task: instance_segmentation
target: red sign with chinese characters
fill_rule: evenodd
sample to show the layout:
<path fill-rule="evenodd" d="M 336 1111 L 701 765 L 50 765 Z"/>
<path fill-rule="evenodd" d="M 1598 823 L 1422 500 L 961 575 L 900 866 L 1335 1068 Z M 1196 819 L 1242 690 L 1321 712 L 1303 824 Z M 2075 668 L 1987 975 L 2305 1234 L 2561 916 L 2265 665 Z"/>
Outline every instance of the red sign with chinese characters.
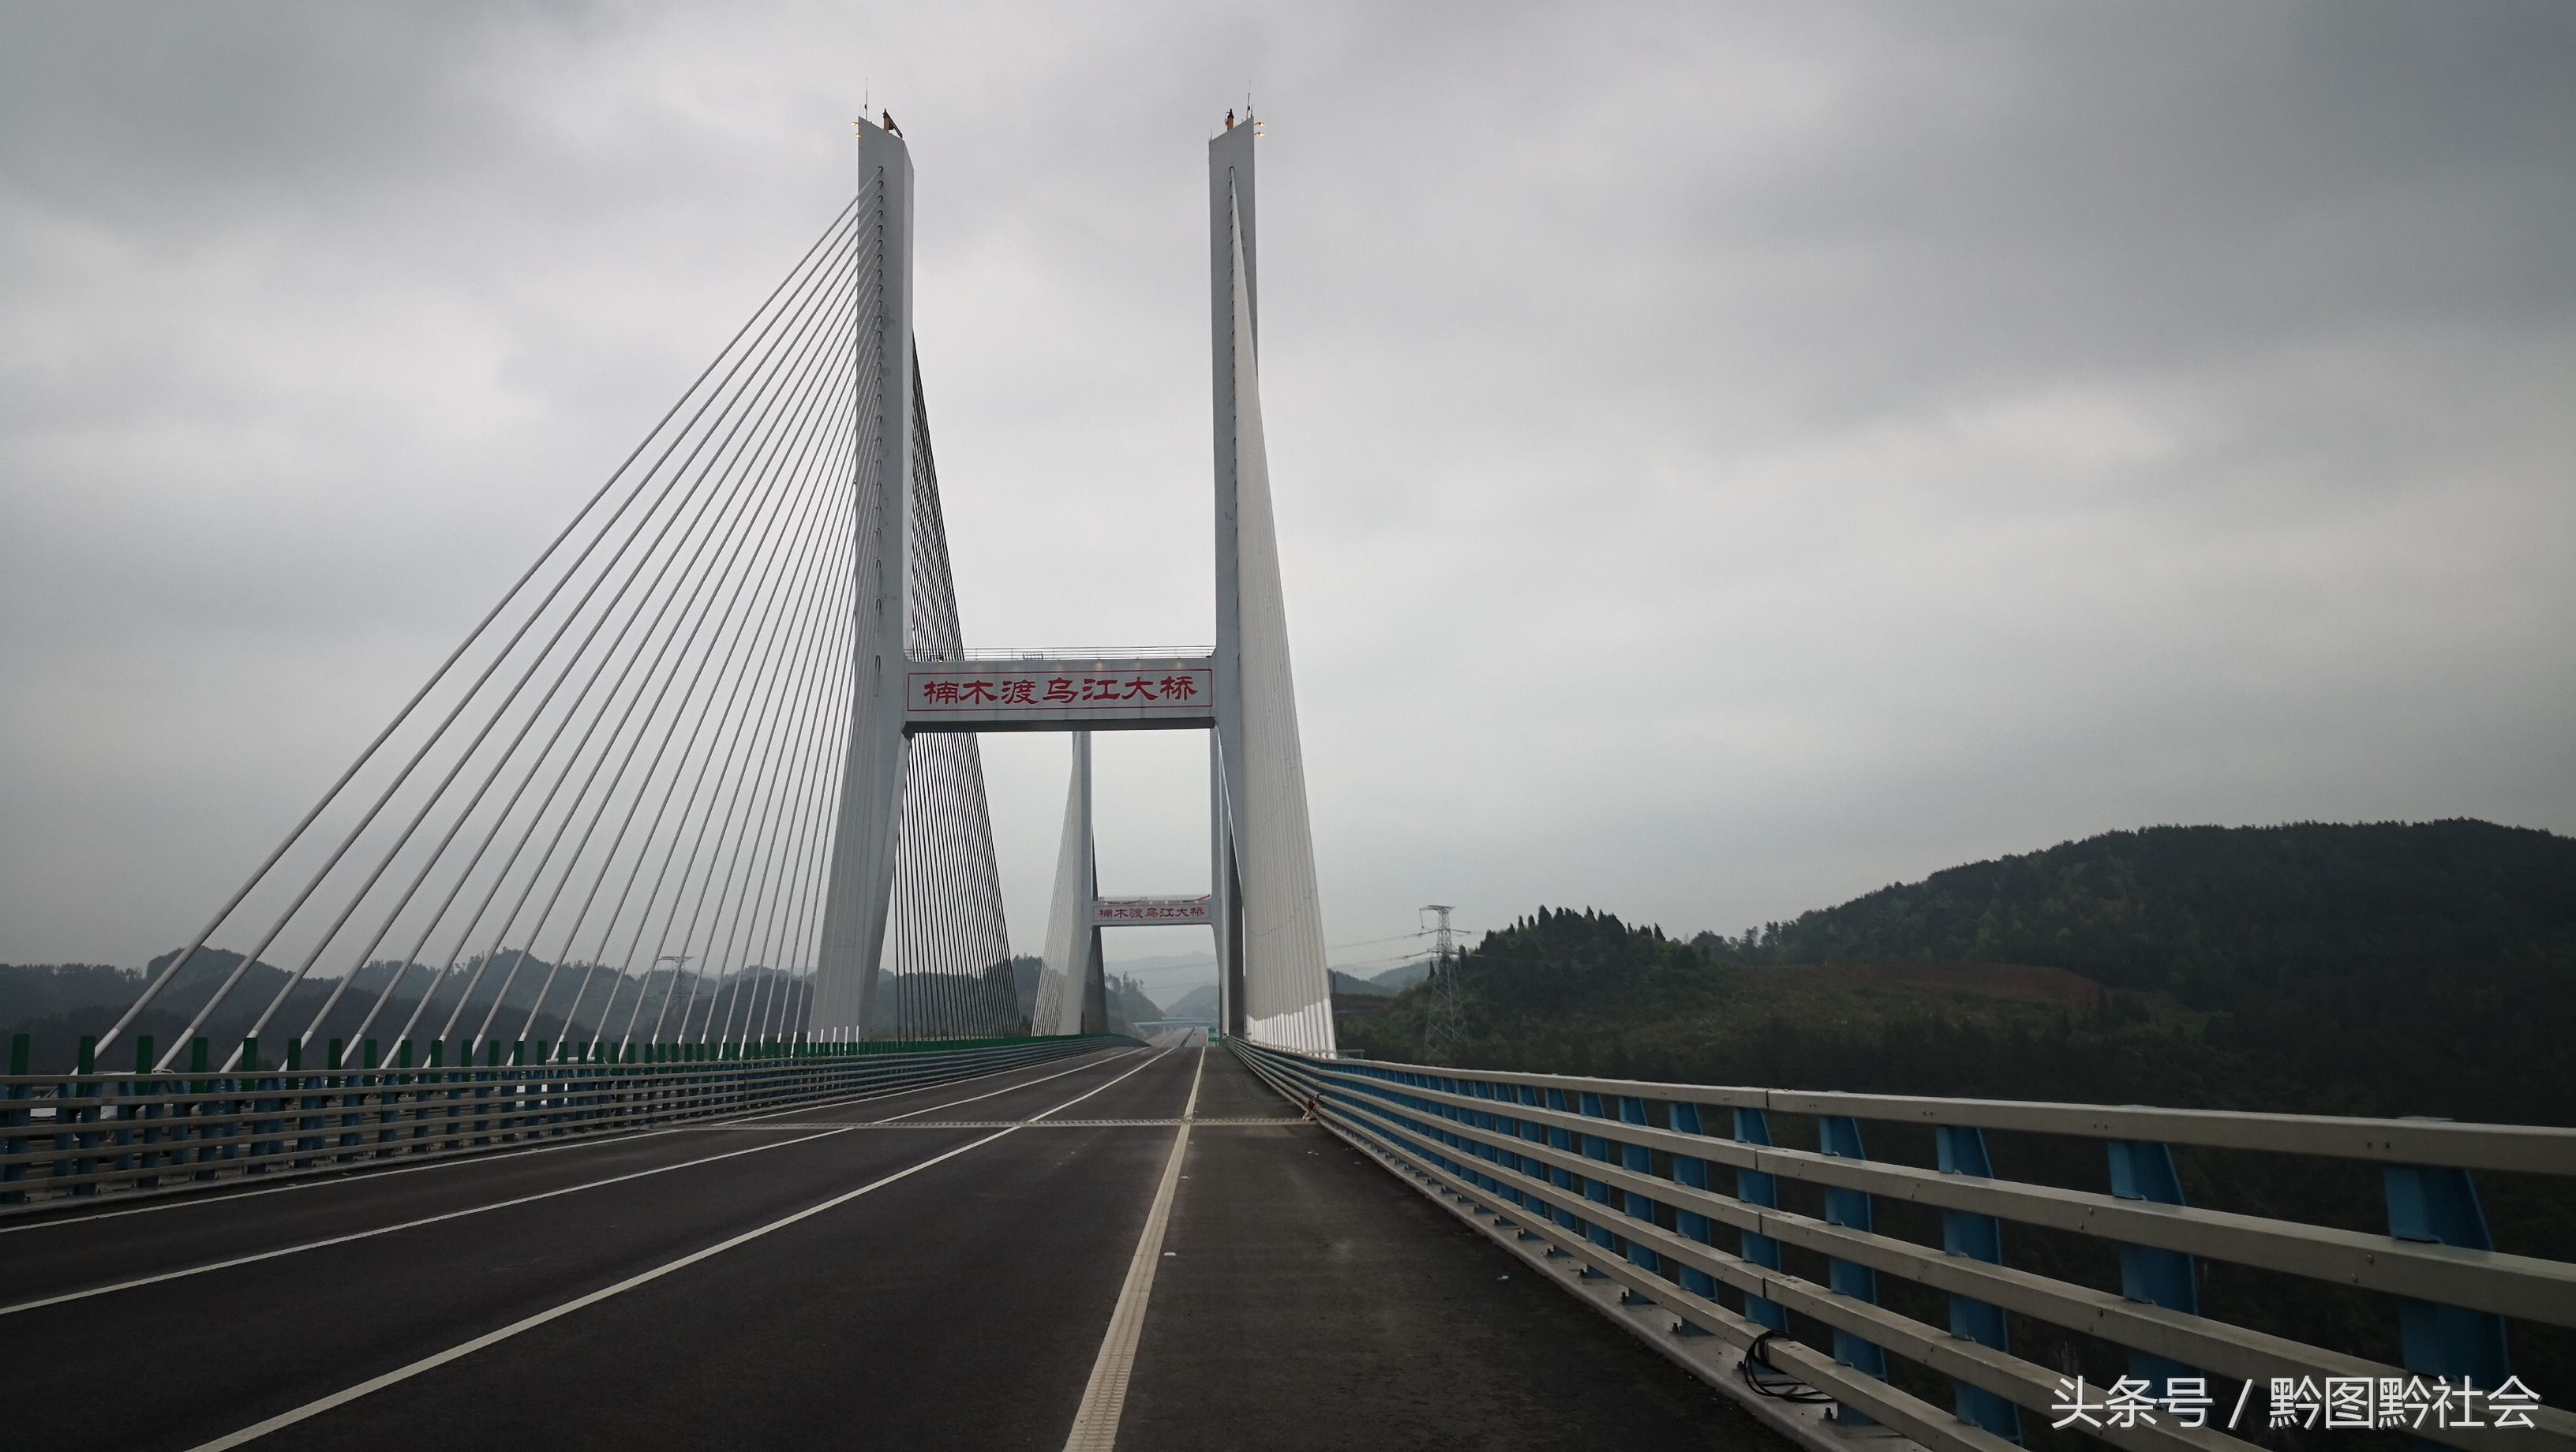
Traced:
<path fill-rule="evenodd" d="M 1211 921 L 1210 898 L 1202 896 L 1193 898 L 1101 899 L 1095 904 L 1094 925 L 1175 925 L 1206 924 Z"/>
<path fill-rule="evenodd" d="M 1022 661 L 916 664 L 908 671 L 907 718 L 927 727 L 953 726 L 975 717 L 1005 726 L 1061 723 L 1077 729 L 1088 720 L 1145 720 L 1170 716 L 1202 721 L 1213 713 L 1213 669 L 1203 657 L 1178 659 L 1077 662 Z"/>

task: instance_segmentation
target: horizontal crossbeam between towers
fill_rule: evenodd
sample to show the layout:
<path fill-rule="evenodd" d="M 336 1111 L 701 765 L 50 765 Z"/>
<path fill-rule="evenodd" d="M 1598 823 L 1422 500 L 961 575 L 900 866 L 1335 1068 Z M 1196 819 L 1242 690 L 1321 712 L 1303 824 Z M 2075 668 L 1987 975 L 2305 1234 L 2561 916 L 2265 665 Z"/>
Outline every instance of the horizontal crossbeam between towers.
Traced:
<path fill-rule="evenodd" d="M 1213 923 L 1212 896 L 1202 894 L 1194 896 L 1135 896 L 1097 899 L 1094 904 L 1093 921 L 1096 926 L 1205 926 Z"/>
<path fill-rule="evenodd" d="M 1216 674 L 1214 659 L 1204 656 L 1138 656 L 1082 660 L 1034 657 L 1013 661 L 914 660 L 907 663 L 907 699 L 904 726 L 905 734 L 1008 731 L 1080 731 L 1138 729 L 1211 729 L 1215 726 Z"/>

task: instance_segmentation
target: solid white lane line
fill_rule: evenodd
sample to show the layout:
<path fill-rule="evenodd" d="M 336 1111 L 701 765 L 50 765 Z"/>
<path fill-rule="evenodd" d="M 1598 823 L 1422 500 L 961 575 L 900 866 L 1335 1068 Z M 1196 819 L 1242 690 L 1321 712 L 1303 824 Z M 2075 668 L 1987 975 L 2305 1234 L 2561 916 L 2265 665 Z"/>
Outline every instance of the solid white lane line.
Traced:
<path fill-rule="evenodd" d="M 448 1221 L 754 1153 L 804 1143 L 894 1120 L 831 1127 L 800 1125 L 795 1128 L 820 1128 L 823 1132 L 782 1140 L 461 1209 L 368 1230 L 340 1235 L 0 1307 L 0 1316 L 76 1301 Z M 997 1096 L 1099 1065 L 1094 1062 L 987 1093 L 912 1112 L 921 1114 Z"/>
<path fill-rule="evenodd" d="M 495 1151 L 487 1155 L 461 1155 L 413 1165 L 377 1169 L 360 1163 L 347 1166 L 348 1173 L 337 1178 L 323 1177 L 243 1191 L 177 1198 L 154 1204 L 0 1225 L 0 1234 L 85 1225 L 109 1219 L 218 1204 L 300 1190 L 310 1190 L 357 1183 L 372 1183 L 412 1173 L 521 1159 L 540 1154 L 612 1144 L 629 1144 L 645 1139 L 675 1133 L 682 1125 L 561 1142 L 556 1144 Z"/>
<path fill-rule="evenodd" d="M 247 1443 L 429 1371 L 807 1219 L 1017 1132 L 1015 1125 L 954 1148 L 862 1186 L 477 1337 L 208 1442 L 190 1452 L 218 1452 Z M 1045 1112 L 1050 1115 L 1091 1097 L 1145 1069 L 1171 1051 L 1164 1050 L 1124 1073 Z"/>
<path fill-rule="evenodd" d="M 884 1090 L 804 1104 L 734 1120 L 716 1120 L 688 1125 L 612 1132 L 546 1145 L 497 1149 L 486 1155 L 458 1155 L 415 1165 L 378 1167 L 372 1164 L 352 1164 L 338 1177 L 321 1176 L 257 1189 L 177 1197 L 147 1205 L 0 1224 L 0 1235 L 88 1224 L 101 1220 L 218 1204 L 281 1193 L 380 1181 L 399 1175 L 466 1166 L 485 1166 L 552 1152 L 634 1142 L 684 1130 L 703 1130 L 876 1099 L 898 1097 L 1042 1066 L 1018 1064 L 934 1084 Z"/>
<path fill-rule="evenodd" d="M 834 1129 L 919 1131 L 964 1128 L 997 1128 L 1013 1126 L 1055 1128 L 1172 1128 L 1184 1122 L 1177 1117 L 1149 1118 L 1056 1119 L 1043 1121 L 1003 1119 L 973 1119 L 850 1124 L 825 1121 L 784 1123 L 765 1127 L 786 1130 Z M 1188 1120 L 1195 1128 L 1289 1127 L 1315 1123 L 1310 1119 L 1292 1116 L 1270 1117 L 1198 1117 Z"/>
<path fill-rule="evenodd" d="M 216 1452 L 241 1445 L 449 1363 L 848 1202 L 1015 1132 L 1007 1129 L 950 1150 L 841 1195 L 500 1328 L 199 1446 L 193 1452 Z"/>
<path fill-rule="evenodd" d="M 831 1137 L 860 1126 L 855 1125 L 753 1146 L 419 1218 L 395 1224 L 320 1239 L 81 1290 L 0 1306 L 0 1316 L 71 1302 L 358 1241 L 674 1171 Z"/>
<path fill-rule="evenodd" d="M 1118 1055 L 1106 1060 L 1083 1064 L 1043 1078 L 1000 1088 L 987 1093 L 924 1108 L 864 1123 L 870 1126 L 890 1125 L 922 1115 L 964 1104 L 977 1102 L 1087 1069 L 1099 1067 L 1101 1063 L 1114 1063 Z M 1139 1049 L 1125 1052 L 1133 1053 L 1146 1051 Z"/>
<path fill-rule="evenodd" d="M 1067 1452 L 1110 1452 L 1115 1442 L 1184 1158 L 1207 1054 L 1203 1043 L 1186 1107 L 1147 1219 L 1065 1445 Z"/>
<path fill-rule="evenodd" d="M 932 1091 L 996 1076 L 1044 1066 L 1057 1060 L 1043 1059 L 1034 1064 L 1023 1063 L 931 1084 L 879 1091 L 796 1105 L 789 1108 L 732 1118 L 712 1120 L 685 1128 L 712 1128 L 751 1123 L 786 1115 Z M 1094 1067 L 1140 1049 L 1128 1049 L 1102 1059 L 1083 1054 L 1084 1062 L 1075 1067 Z M 1041 1079 L 1023 1082 L 1030 1083 L 1045 1082 Z M 1063 1077 L 1057 1073 L 1046 1078 Z"/>
<path fill-rule="evenodd" d="M 1018 1128 L 1050 1119 L 1057 1114 L 1096 1095 L 1153 1065 L 1173 1051 L 1166 1049 L 1152 1054 L 1150 1058 L 1116 1077 L 1040 1113 L 1014 1128 Z"/>

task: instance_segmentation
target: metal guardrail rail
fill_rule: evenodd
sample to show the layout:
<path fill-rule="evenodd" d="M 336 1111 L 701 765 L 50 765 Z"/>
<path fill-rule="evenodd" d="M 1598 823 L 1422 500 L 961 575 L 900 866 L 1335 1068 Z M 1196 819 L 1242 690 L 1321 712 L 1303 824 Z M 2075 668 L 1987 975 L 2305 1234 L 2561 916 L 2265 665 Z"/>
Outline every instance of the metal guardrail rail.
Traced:
<path fill-rule="evenodd" d="M 1254 1071 L 1346 1139 L 1523 1255 L 1574 1268 L 1560 1283 L 1616 1285 L 1619 1314 L 1641 1334 L 1714 1338 L 1831 1397 L 1843 1423 L 1874 1420 L 1933 1449 L 2000 1452 L 2021 1440 L 2024 1409 L 2051 1423 L 2066 1407 L 2064 1374 L 2011 1353 L 2006 1311 L 2124 1347 L 2137 1382 L 2161 1394 L 2175 1380 L 2372 1379 L 2374 1385 L 2466 1377 L 2490 1391 L 2507 1379 L 2504 1317 L 2576 1327 L 2576 1264 L 2494 1251 L 2477 1198 L 2473 1170 L 2576 1177 L 2576 1129 L 1712 1087 L 1310 1057 L 1228 1040 Z M 2390 1231 L 2386 1236 L 2187 1206 L 2170 1154 L 2175 1144 L 2371 1162 L 2383 1167 Z M 2195 1259 L 2203 1257 L 2395 1296 L 2404 1367 L 2200 1316 Z M 1996 1178 L 1983 1138 L 1989 1128 L 2086 1138 L 2106 1144 L 2110 1189 L 2104 1194 Z M 2123 1287 L 2117 1294 L 2004 1264 L 2002 1221 L 2084 1235 L 2117 1246 Z M 2411 1435 L 2462 1449 L 2576 1447 L 2576 1413 L 2530 1404 L 2527 1426 L 2405 1425 Z M 2123 1449 L 2236 1449 L 2254 1445 L 2223 1430 L 2223 1400 L 2198 1428 L 2172 1416 L 2078 1429 Z M 1868 1160 L 1862 1121 L 1932 1126 L 1939 1170 Z M 1941 1212 L 1939 1247 L 1878 1232 L 1876 1199 L 1906 1200 Z M 1947 1294 L 1949 1325 L 1934 1325 L 1880 1305 L 1879 1274 Z M 1951 1382 L 1954 1405 L 1945 1409 L 1888 1382 L 1890 1354 Z M 1815 1117 L 1820 1147 L 1809 1152 L 1772 1143 L 1772 1112 Z M 1782 1179 L 1823 1189 L 1823 1218 L 1779 1209 Z M 1826 1257 L 1825 1283 L 1783 1270 L 1783 1245 Z M 1833 1354 L 1785 1338 L 1793 1313 L 1830 1332 Z M 1707 1355 L 1673 1357 L 1743 1396 Z M 1742 1295 L 1743 1315 L 1719 1302 L 1720 1286 Z M 1814 1443 L 1813 1428 L 1773 1421 Z"/>
<path fill-rule="evenodd" d="M 260 1064 L 255 1048 L 231 1071 L 194 1070 L 173 1073 L 0 1075 L 0 1217 L 45 1211 L 85 1197 L 166 1195 L 238 1178 L 327 1174 L 641 1129 L 922 1086 L 1061 1057 L 1114 1041 L 1104 1035 L 916 1044 L 733 1045 L 725 1056 L 705 1045 L 645 1047 L 632 1062 L 549 1061 L 514 1045 L 510 1063 L 462 1064 L 338 1064 L 318 1070 Z"/>

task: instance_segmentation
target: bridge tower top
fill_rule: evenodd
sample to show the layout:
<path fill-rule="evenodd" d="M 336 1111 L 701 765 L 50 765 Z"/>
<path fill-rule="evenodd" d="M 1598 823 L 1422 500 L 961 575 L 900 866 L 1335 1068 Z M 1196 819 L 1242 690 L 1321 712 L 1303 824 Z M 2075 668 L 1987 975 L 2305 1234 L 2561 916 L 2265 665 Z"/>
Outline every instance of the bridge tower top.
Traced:
<path fill-rule="evenodd" d="M 1222 1021 L 1228 1033 L 1314 1052 L 1333 1052 L 1335 1043 L 1279 552 L 1260 397 L 1256 153 L 1260 127 L 1250 118 L 1209 141 L 1213 435 L 1215 503 L 1217 732 L 1215 769 L 1219 821 L 1212 865 Z"/>

